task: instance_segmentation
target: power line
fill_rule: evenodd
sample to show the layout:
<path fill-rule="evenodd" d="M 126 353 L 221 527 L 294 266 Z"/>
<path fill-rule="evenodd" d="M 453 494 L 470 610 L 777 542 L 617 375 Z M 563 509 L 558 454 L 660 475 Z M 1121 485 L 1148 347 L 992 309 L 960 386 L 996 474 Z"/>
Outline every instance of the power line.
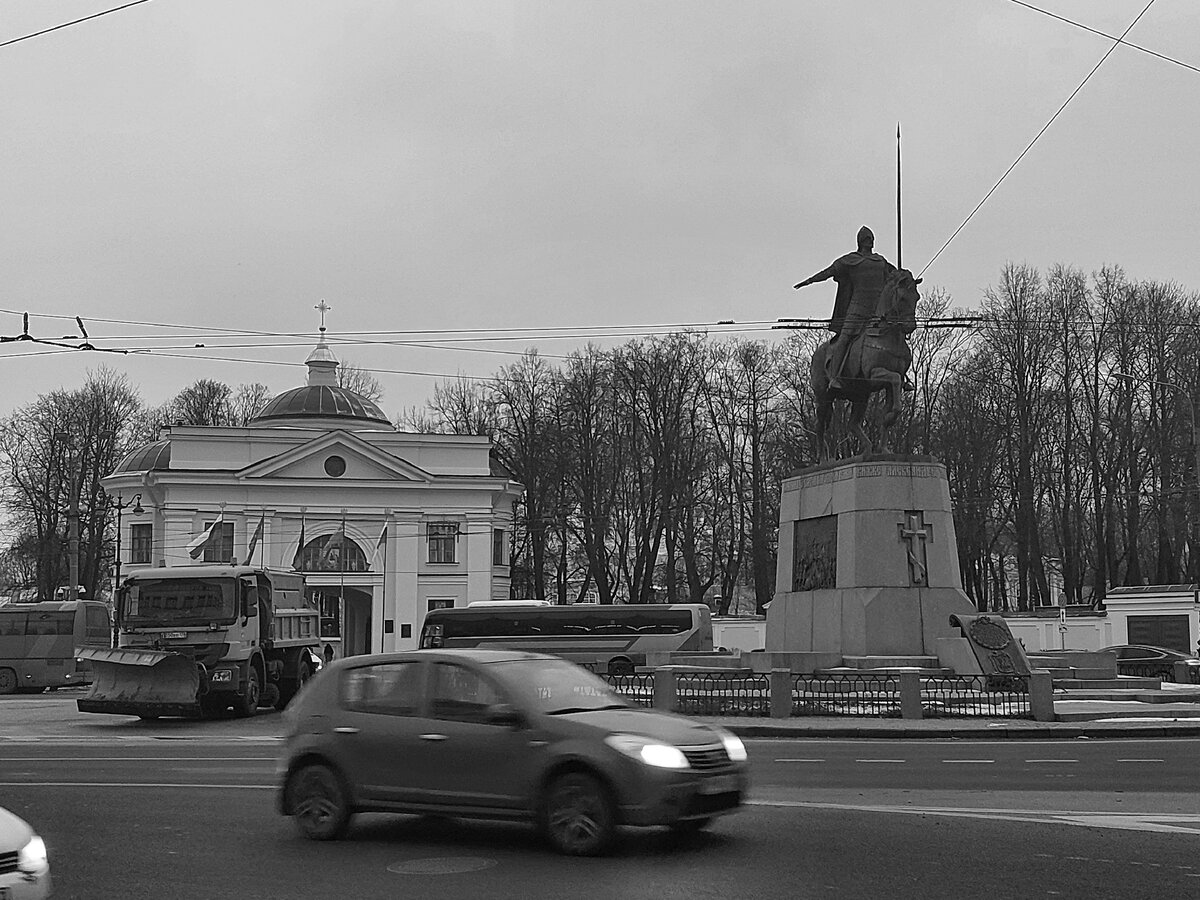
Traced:
<path fill-rule="evenodd" d="M 1091 33 L 1117 42 L 1131 48 L 1193 71 L 1200 73 L 1200 67 L 1163 54 L 1090 27 L 1084 24 L 1020 0 L 1009 0 L 1015 4 L 1071 25 Z"/>
<path fill-rule="evenodd" d="M 47 28 L 15 38 L 0 42 L 0 47 L 4 47 L 75 25 L 89 20 L 97 18 L 144 3 L 150 0 L 133 0 L 131 2 L 77 19 Z"/>
<path fill-rule="evenodd" d="M 1122 42 L 1125 37 L 1155 2 L 1150 0 L 1144 8 L 1112 45 L 1044 126 L 1039 131 L 1009 167 L 936 253 L 925 265 L 918 274 L 918 279 L 934 263 L 1015 168 L 1034 145 L 1060 115 L 1100 67 Z"/>

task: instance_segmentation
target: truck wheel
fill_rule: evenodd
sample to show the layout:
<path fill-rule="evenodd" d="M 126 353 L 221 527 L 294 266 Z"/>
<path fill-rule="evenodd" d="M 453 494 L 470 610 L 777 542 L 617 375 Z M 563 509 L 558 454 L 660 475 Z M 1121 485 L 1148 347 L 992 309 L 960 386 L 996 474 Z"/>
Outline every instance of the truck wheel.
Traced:
<path fill-rule="evenodd" d="M 541 806 L 540 822 L 542 831 L 553 847 L 561 853 L 578 856 L 595 856 L 604 852 L 615 837 L 617 828 L 616 810 L 610 792 L 595 776 L 583 772 L 573 772 L 557 777 L 547 788 Z"/>
<path fill-rule="evenodd" d="M 281 698 L 282 694 L 279 684 L 269 683 L 263 687 L 259 703 L 261 707 L 267 707 L 282 708 Z"/>
<path fill-rule="evenodd" d="M 275 706 L 282 711 L 300 692 L 310 679 L 312 675 L 312 670 L 307 662 L 302 661 L 298 664 L 297 673 L 295 678 L 284 679 L 280 696 Z"/>
<path fill-rule="evenodd" d="M 12 668 L 0 668 L 0 695 L 15 693 L 17 687 L 18 681 L 16 673 Z"/>
<path fill-rule="evenodd" d="M 297 829 L 303 836 L 312 840 L 332 840 L 341 837 L 345 832 L 351 817 L 349 797 L 338 774 L 326 765 L 310 763 L 289 775 L 286 787 L 286 806 L 291 812 Z"/>
<path fill-rule="evenodd" d="M 247 681 L 241 696 L 236 697 L 234 704 L 237 714 L 241 717 L 251 717 L 256 714 L 261 696 L 261 688 L 257 669 L 252 664 L 249 668 Z"/>

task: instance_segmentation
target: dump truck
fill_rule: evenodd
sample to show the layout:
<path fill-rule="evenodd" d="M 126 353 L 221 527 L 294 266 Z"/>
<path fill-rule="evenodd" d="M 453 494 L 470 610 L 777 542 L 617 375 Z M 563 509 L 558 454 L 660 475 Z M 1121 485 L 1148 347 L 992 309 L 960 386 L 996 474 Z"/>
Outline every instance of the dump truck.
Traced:
<path fill-rule="evenodd" d="M 319 668 L 319 611 L 314 601 L 307 600 L 303 577 L 295 572 L 258 567 L 205 565 L 147 568 L 128 575 L 118 588 L 115 605 L 117 639 L 115 648 L 80 647 L 76 655 L 91 664 L 94 679 L 90 692 L 76 703 L 81 712 L 134 715 L 147 720 L 165 716 L 195 717 L 254 716 L 260 707 L 283 708 Z"/>

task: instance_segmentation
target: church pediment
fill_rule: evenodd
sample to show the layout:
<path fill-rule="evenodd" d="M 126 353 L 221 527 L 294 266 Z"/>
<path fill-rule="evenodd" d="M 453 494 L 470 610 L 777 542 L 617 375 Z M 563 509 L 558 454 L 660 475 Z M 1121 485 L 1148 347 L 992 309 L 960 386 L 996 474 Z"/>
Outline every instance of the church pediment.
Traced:
<path fill-rule="evenodd" d="M 429 473 L 412 464 L 380 450 L 361 438 L 349 432 L 334 431 L 240 470 L 237 474 L 238 479 L 318 479 L 327 481 L 333 479 L 358 480 L 363 479 L 420 482 L 429 482 L 434 479 Z"/>

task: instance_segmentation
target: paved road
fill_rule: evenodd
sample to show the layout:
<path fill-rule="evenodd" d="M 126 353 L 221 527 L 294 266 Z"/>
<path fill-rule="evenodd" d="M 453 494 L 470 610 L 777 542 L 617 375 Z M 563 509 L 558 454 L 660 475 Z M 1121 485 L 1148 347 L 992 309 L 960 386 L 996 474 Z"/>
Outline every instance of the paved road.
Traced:
<path fill-rule="evenodd" d="M 59 898 L 237 898 L 241 900 L 333 897 L 546 898 L 885 898 L 1188 897 L 1200 895 L 1200 791 L 1191 775 L 1200 740 L 1031 741 L 750 739 L 753 790 L 748 807 L 718 824 L 712 834 L 680 839 L 660 830 L 629 830 L 612 858 L 578 861 L 550 855 L 528 827 L 383 816 L 361 816 L 347 841 L 324 846 L 302 841 L 273 809 L 273 769 L 282 721 L 276 713 L 251 720 L 143 723 L 133 719 L 77 714 L 70 696 L 0 698 L 0 802 L 37 824 L 50 845 Z"/>
<path fill-rule="evenodd" d="M 191 739 L 131 736 L 77 743 L 67 739 L 0 743 L 0 802 L 36 823 L 51 847 L 59 898 L 179 898 L 416 897 L 647 897 L 982 898 L 1195 896 L 1200 889 L 1200 796 L 1194 789 L 1127 792 L 1039 784 L 1044 766 L 1079 767 L 1077 774 L 1129 758 L 1130 741 L 1082 748 L 1072 744 L 1003 745 L 942 742 L 750 741 L 754 794 L 747 809 L 718 823 L 713 834 L 681 839 L 658 830 L 629 830 L 612 858 L 580 861 L 555 858 L 524 825 L 452 822 L 397 816 L 361 816 L 347 841 L 323 846 L 300 840 L 273 810 L 273 770 L 277 743 L 272 737 L 224 735 L 205 727 Z M 945 761 L 983 759 L 1007 747 L 1019 755 L 1036 752 L 1022 789 L 945 786 L 949 774 L 987 764 Z M 1165 741 L 1148 748 L 1167 772 L 1197 746 Z M 907 772 L 912 784 L 894 778 Z"/>

